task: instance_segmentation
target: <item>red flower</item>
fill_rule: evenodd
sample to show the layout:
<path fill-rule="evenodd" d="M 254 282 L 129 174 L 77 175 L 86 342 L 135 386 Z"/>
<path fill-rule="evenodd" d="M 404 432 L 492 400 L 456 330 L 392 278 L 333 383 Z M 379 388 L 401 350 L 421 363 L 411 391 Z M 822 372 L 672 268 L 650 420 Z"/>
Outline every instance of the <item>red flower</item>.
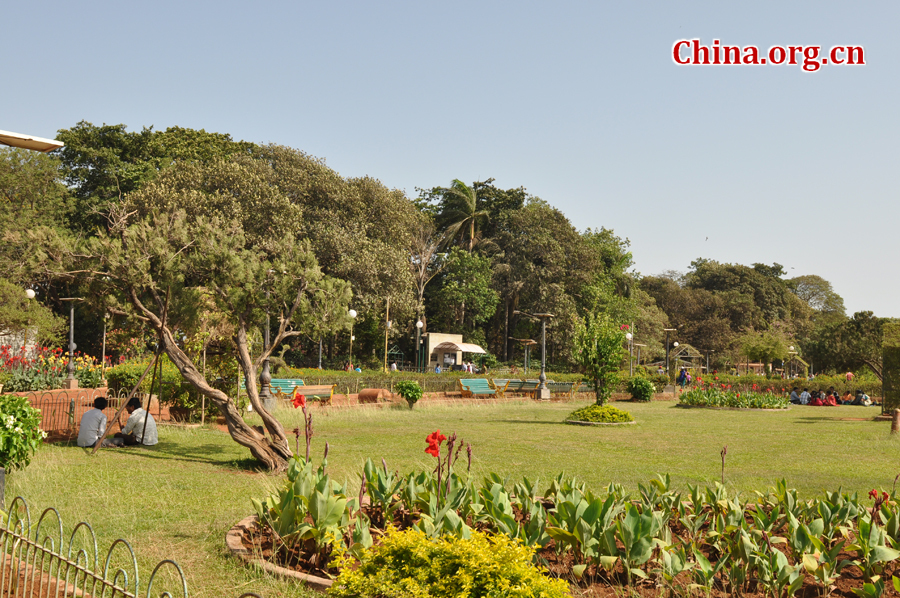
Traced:
<path fill-rule="evenodd" d="M 306 400 L 305 395 L 297 393 L 294 397 L 292 401 L 294 408 L 299 408 L 306 407 Z"/>
<path fill-rule="evenodd" d="M 877 499 L 878 497 L 878 491 L 874 489 L 872 489 L 868 494 L 870 498 Z"/>
<path fill-rule="evenodd" d="M 883 501 L 887 501 L 889 497 L 888 493 L 884 492 L 882 494 L 882 499 Z"/>
<path fill-rule="evenodd" d="M 440 435 L 440 430 L 437 430 L 425 438 L 428 445 L 425 452 L 439 459 L 440 451 L 440 445 L 447 437 L 441 434 Z"/>

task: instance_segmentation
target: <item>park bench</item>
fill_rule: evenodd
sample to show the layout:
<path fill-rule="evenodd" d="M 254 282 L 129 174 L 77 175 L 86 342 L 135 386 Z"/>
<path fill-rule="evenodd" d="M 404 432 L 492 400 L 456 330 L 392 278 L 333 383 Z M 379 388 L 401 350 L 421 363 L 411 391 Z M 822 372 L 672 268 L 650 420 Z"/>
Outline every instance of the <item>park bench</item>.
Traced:
<path fill-rule="evenodd" d="M 320 401 L 325 405 L 331 405 L 331 403 L 337 384 L 311 385 L 305 385 L 301 384 L 294 387 L 290 394 L 279 392 L 278 397 L 286 401 L 292 401 L 295 394 L 302 394 L 308 401 L 313 400 Z"/>
<path fill-rule="evenodd" d="M 273 394 L 279 394 L 291 393 L 295 387 L 304 385 L 304 381 L 301 379 L 271 379 L 270 384 L 270 389 Z M 240 390 L 246 390 L 245 380 L 241 380 Z M 257 389 L 261 390 L 261 386 L 259 384 Z"/>
<path fill-rule="evenodd" d="M 461 393 L 464 398 L 478 396 L 497 396 L 497 390 L 491 387 L 490 383 L 487 379 L 481 378 L 476 379 L 465 379 L 467 380 L 458 379 L 458 383 L 460 388 Z"/>
<path fill-rule="evenodd" d="M 547 386 L 552 394 L 561 394 L 571 398 L 573 397 L 573 389 L 577 384 L 570 382 L 552 382 L 548 381 Z"/>
<path fill-rule="evenodd" d="M 489 379 L 489 385 L 495 390 L 497 398 L 503 398 L 507 389 L 509 385 L 510 380 L 497 380 Z"/>

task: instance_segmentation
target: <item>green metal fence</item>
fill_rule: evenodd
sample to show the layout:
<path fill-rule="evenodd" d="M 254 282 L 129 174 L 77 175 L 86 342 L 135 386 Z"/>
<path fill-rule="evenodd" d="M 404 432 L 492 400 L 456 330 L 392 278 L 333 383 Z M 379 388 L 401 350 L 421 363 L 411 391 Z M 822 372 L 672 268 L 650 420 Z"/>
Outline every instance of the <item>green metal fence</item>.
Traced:
<path fill-rule="evenodd" d="M 134 551 L 127 541 L 120 539 L 115 541 L 103 556 L 99 551 L 95 533 L 89 524 L 83 522 L 76 525 L 67 539 L 64 535 L 62 520 L 57 510 L 51 507 L 45 510 L 33 525 L 27 502 L 18 496 L 0 522 L 0 543 L 3 559 L 0 575 L 0 596 L 11 598 L 54 598 L 83 597 L 116 598 L 188 598 L 188 587 L 182 570 L 176 562 L 166 559 L 156 565 L 146 582 L 142 584 Z M 239 598 L 259 598 L 257 594 L 245 593 Z"/>

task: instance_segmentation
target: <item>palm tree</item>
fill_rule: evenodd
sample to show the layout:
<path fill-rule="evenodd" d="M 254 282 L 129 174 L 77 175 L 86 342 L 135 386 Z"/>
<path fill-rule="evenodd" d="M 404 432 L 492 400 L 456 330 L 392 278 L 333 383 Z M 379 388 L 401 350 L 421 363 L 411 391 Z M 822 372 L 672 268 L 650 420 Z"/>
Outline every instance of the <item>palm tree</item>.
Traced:
<path fill-rule="evenodd" d="M 488 220 L 488 211 L 478 209 L 476 194 L 475 190 L 456 178 L 449 188 L 441 188 L 442 202 L 440 216 L 440 221 L 446 224 L 445 241 L 448 243 L 458 238 L 463 242 L 468 232 L 468 240 L 467 249 L 471 253 L 477 241 L 476 228 L 476 222 Z"/>

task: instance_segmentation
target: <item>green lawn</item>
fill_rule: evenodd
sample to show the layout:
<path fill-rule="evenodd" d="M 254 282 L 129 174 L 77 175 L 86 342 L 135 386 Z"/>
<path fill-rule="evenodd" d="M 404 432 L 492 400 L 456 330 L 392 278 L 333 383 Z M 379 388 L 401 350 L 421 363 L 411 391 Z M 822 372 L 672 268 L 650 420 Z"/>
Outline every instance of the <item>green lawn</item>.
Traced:
<path fill-rule="evenodd" d="M 838 487 L 863 493 L 873 487 L 889 488 L 900 471 L 900 439 L 889 435 L 889 422 L 853 421 L 844 418 L 874 417 L 876 408 L 852 407 L 822 408 L 798 407 L 786 412 L 751 412 L 678 409 L 673 403 L 617 404 L 634 413 L 638 425 L 615 427 L 583 427 L 560 424 L 565 415 L 582 404 L 541 404 L 527 403 L 465 407 L 420 404 L 416 409 L 314 410 L 313 454 L 318 460 L 327 441 L 330 445 L 329 468 L 333 475 L 358 489 L 358 474 L 366 458 L 385 458 L 390 468 L 405 471 L 433 466 L 434 459 L 424 453 L 426 435 L 436 429 L 456 433 L 474 449 L 473 471 L 478 475 L 491 471 L 514 479 L 526 476 L 547 481 L 561 471 L 584 480 L 595 490 L 613 481 L 632 489 L 659 473 L 670 473 L 675 487 L 686 488 L 687 484 L 710 484 L 719 479 L 721 446 L 729 446 L 725 474 L 727 487 L 747 494 L 767 488 L 783 477 L 806 498 Z M 303 590 L 245 569 L 224 555 L 224 534 L 230 526 L 251 512 L 250 496 L 260 496 L 280 484 L 281 478 L 256 471 L 248 453 L 217 430 L 160 427 L 160 444 L 154 448 L 105 450 L 92 457 L 83 449 L 62 445 L 44 446 L 26 470 L 7 475 L 7 502 L 19 493 L 28 500 L 33 514 L 53 505 L 59 510 L 67 530 L 82 519 L 93 524 L 102 551 L 117 537 L 128 539 L 135 548 L 145 582 L 156 561 L 170 557 L 182 565 L 193 597 L 235 598 L 247 590 L 265 595 L 306 595 Z M 284 408 L 278 412 L 288 430 L 299 425 L 301 412 Z"/>

